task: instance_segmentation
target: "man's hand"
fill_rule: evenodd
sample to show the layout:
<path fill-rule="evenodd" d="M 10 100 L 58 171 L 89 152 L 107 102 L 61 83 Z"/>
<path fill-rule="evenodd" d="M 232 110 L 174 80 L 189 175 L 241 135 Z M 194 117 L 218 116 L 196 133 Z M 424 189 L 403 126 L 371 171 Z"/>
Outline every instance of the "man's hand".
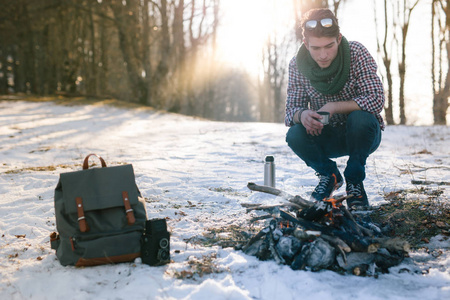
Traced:
<path fill-rule="evenodd" d="M 311 135 L 316 136 L 320 135 L 324 126 L 319 120 L 322 119 L 322 116 L 311 110 L 304 110 L 300 116 L 300 120 L 303 125 L 306 129 L 307 133 Z M 353 111 L 360 110 L 359 104 L 352 100 L 348 100 L 350 101 L 329 102 L 320 108 L 318 111 L 326 111 L 330 113 L 330 119 L 332 115 L 337 113 L 344 114 L 348 114 Z"/>
<path fill-rule="evenodd" d="M 323 117 L 316 112 L 311 110 L 306 110 L 301 113 L 300 120 L 301 122 L 305 128 L 308 134 L 315 136 L 319 136 L 321 133 L 324 126 L 320 121 L 317 121 Z"/>

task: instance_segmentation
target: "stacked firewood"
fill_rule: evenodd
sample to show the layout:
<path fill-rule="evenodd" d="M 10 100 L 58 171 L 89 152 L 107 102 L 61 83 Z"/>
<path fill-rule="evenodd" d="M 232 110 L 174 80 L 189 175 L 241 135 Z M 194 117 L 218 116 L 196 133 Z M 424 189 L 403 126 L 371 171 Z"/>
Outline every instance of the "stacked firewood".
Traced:
<path fill-rule="evenodd" d="M 371 221 L 369 214 L 358 214 L 349 212 L 342 202 L 348 197 L 331 198 L 318 202 L 312 202 L 271 187 L 249 183 L 248 188 L 252 190 L 276 195 L 286 202 L 278 205 L 241 204 L 249 211 L 260 210 L 267 211 L 266 215 L 257 217 L 253 220 L 269 219 L 268 226 L 252 237 L 242 249 L 245 253 L 255 256 L 262 260 L 274 259 L 277 263 L 289 265 L 295 270 L 316 270 L 327 269 L 359 275 L 374 275 L 387 272 L 390 267 L 400 264 L 407 255 L 410 249 L 409 244 L 403 240 L 385 236 L 379 226 Z"/>

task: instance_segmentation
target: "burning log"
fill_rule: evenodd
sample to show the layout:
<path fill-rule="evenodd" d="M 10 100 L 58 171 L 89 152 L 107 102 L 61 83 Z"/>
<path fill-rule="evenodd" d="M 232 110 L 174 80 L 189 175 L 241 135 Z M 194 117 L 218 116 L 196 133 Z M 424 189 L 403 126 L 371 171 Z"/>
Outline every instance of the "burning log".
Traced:
<path fill-rule="evenodd" d="M 253 191 L 265 192 L 282 198 L 288 202 L 276 205 L 243 204 L 247 211 L 256 210 L 263 210 L 270 215 L 253 218 L 252 222 L 263 219 L 272 219 L 269 226 L 265 228 L 252 238 L 242 250 L 249 255 L 254 255 L 263 260 L 274 259 L 277 263 L 290 265 L 292 269 L 297 270 L 305 269 L 318 270 L 326 268 L 336 269 L 337 268 L 359 276 L 369 274 L 374 274 L 378 269 L 385 273 L 389 267 L 399 264 L 410 249 L 408 242 L 398 239 L 393 239 L 383 236 L 381 230 L 368 217 L 360 217 L 349 212 L 342 204 L 347 197 L 325 199 L 321 202 L 312 202 L 271 187 L 249 183 L 248 187 Z M 286 207 L 290 212 L 282 210 Z"/>

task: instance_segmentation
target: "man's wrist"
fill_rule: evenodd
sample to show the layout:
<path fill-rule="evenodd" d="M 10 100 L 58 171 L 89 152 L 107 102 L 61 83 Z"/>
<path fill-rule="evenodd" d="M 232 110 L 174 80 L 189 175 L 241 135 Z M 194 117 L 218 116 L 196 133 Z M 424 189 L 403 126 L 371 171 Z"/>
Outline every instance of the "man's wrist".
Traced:
<path fill-rule="evenodd" d="M 301 115 L 306 109 L 303 108 L 295 112 L 294 117 L 293 115 L 293 120 L 295 124 L 300 124 L 301 122 Z"/>
<path fill-rule="evenodd" d="M 299 124 L 300 122 L 300 118 L 301 110 L 298 110 L 300 111 L 296 111 L 294 114 L 293 119 L 294 124 Z"/>

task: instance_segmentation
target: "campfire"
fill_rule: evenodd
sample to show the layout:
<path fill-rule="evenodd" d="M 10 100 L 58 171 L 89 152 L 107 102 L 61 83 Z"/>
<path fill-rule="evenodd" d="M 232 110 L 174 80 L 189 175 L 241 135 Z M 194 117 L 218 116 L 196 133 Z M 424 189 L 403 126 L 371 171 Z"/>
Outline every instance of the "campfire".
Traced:
<path fill-rule="evenodd" d="M 368 275 L 375 276 L 380 273 L 386 273 L 390 267 L 400 264 L 407 255 L 410 249 L 408 242 L 397 238 L 390 238 L 385 236 L 379 226 L 373 222 L 367 214 L 350 212 L 342 203 L 347 197 L 330 198 L 320 202 L 312 202 L 271 187 L 249 183 L 248 188 L 253 191 L 263 192 L 275 195 L 282 198 L 285 202 L 278 205 L 243 204 L 247 211 L 260 210 L 267 212 L 264 216 L 256 217 L 252 221 L 267 219 L 269 225 L 252 237 L 242 249 L 246 254 L 255 256 L 262 260 L 274 260 L 280 264 L 288 265 L 295 270 L 310 270 L 315 271 L 326 269 L 358 275 Z"/>

